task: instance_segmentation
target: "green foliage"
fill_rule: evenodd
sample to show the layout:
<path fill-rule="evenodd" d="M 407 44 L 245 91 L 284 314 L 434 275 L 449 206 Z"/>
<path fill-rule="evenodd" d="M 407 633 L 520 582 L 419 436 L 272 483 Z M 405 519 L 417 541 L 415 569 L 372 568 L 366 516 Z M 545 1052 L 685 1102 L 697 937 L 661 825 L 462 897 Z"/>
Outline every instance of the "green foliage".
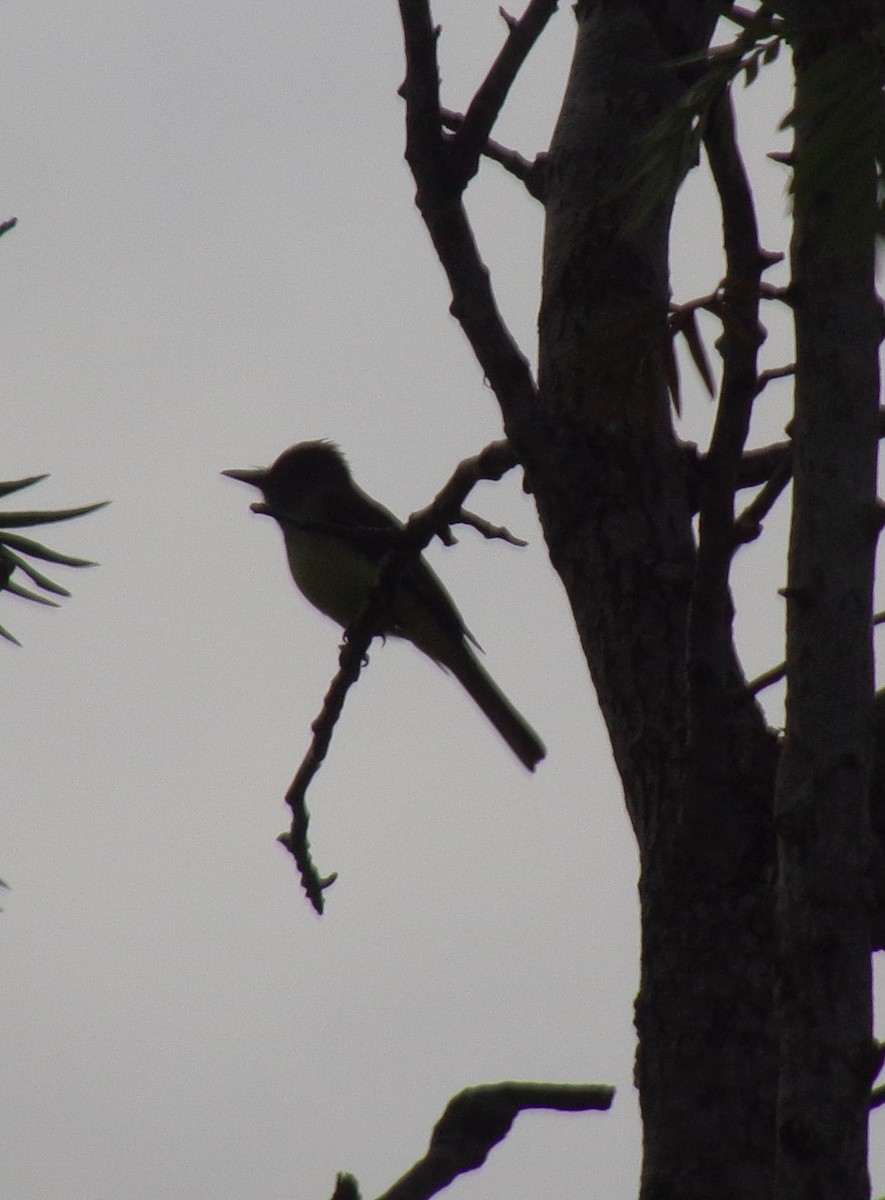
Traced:
<path fill-rule="evenodd" d="M 632 194 L 633 209 L 630 223 L 637 229 L 651 219 L 663 196 L 673 195 L 688 172 L 698 162 L 700 146 L 711 111 L 737 78 L 743 75 L 745 87 L 751 85 L 758 77 L 761 68 L 777 60 L 785 38 L 785 24 L 763 6 L 755 13 L 730 15 L 729 19 L 740 26 L 740 33 L 731 43 L 674 61 L 669 65 L 673 71 L 692 80 L 676 101 L 652 126 L 644 136 L 636 167 L 618 191 Z"/>
<path fill-rule="evenodd" d="M 827 192 L 842 216 L 826 230 L 842 254 L 868 247 L 871 236 L 885 233 L 885 111 L 882 89 L 885 72 L 885 25 L 884 21 L 871 31 L 840 37 L 802 69 L 797 104 L 781 121 L 782 130 L 801 122 L 806 133 L 801 156 L 793 165 L 792 195 L 806 203 Z M 746 86 L 757 80 L 761 69 L 776 60 L 784 43 L 798 45 L 816 31 L 796 20 L 788 24 L 764 6 L 751 14 L 734 9 L 728 18 L 741 28 L 733 42 L 671 63 L 673 70 L 694 79 L 645 135 L 635 170 L 618 191 L 633 194 L 632 226 L 639 227 L 651 218 L 663 196 L 671 195 L 697 160 L 707 124 L 715 105 L 741 75 Z"/>
<path fill-rule="evenodd" d="M 27 560 L 33 558 L 70 567 L 95 566 L 93 562 L 63 554 L 22 535 L 9 532 L 13 529 L 69 520 L 98 510 L 109 502 L 101 502 L 75 508 L 59 510 L 0 511 L 0 589 L 40 604 L 57 607 L 57 602 L 24 586 L 13 576 L 17 570 L 42 590 L 60 596 L 70 596 L 69 591 L 49 578 Z M 46 474 L 17 480 L 0 482 L 0 498 L 46 479 Z M 16 644 L 20 644 L 8 630 L 0 625 L 0 636 Z"/>

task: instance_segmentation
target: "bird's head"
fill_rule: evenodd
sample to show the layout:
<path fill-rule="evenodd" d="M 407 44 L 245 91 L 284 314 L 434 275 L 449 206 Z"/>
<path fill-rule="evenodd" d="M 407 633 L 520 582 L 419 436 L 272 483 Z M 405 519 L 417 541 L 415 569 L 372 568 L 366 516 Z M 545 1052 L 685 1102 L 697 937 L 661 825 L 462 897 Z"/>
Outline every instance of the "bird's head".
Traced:
<path fill-rule="evenodd" d="M 279 513 L 303 517 L 322 514 L 325 508 L 324 499 L 340 492 L 342 485 L 346 490 L 351 484 L 350 471 L 339 448 L 328 440 L 300 442 L 288 448 L 268 468 L 238 469 L 224 470 L 222 474 L 255 487 L 260 490 L 269 508 Z"/>

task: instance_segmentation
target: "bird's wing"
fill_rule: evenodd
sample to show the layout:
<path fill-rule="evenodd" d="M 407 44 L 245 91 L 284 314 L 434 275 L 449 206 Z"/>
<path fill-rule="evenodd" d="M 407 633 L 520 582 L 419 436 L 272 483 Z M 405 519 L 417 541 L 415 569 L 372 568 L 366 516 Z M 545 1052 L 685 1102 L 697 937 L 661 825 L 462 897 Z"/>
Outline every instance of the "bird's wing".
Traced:
<path fill-rule="evenodd" d="M 422 555 L 409 562 L 401 571 L 400 588 L 430 611 L 443 629 L 466 637 L 476 648 L 481 650 L 481 646 L 466 626 L 452 599 L 441 581 Z M 354 485 L 341 505 L 340 520 L 342 526 L 357 525 L 370 529 L 403 529 L 403 524 L 391 512 Z M 379 548 L 378 553 L 379 560 L 384 551 Z"/>

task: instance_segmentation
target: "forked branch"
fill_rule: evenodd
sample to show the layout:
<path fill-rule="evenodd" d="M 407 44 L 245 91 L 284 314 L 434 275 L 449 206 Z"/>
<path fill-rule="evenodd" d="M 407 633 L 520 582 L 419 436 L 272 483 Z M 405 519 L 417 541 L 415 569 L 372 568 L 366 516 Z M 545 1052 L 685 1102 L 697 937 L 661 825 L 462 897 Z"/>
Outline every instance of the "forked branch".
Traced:
<path fill-rule="evenodd" d="M 428 0 L 399 0 L 406 56 L 406 76 L 401 92 L 406 104 L 406 157 L 416 183 L 416 201 L 453 293 L 450 310 L 462 326 L 477 359 L 498 400 L 507 434 L 519 455 L 520 442 L 528 436 L 537 402 L 537 389 L 527 360 L 520 350 L 498 311 L 487 268 L 481 258 L 461 198 L 469 176 L 469 163 L 483 152 L 490 130 L 519 65 L 556 6 L 549 0 L 531 0 L 523 19 L 509 25 L 508 41 L 468 110 L 460 131 L 451 140 L 445 135 L 440 101 L 437 50 L 438 28 L 433 26 Z"/>
<path fill-rule="evenodd" d="M 529 53 L 558 6 L 558 0 L 531 0 L 522 17 L 516 20 L 501 11 L 508 28 L 508 35 L 503 47 L 474 96 L 452 143 L 452 148 L 457 159 L 460 173 L 465 183 L 476 173 L 481 155 L 486 152 L 489 137 L 515 78 Z"/>
<path fill-rule="evenodd" d="M 546 195 L 547 157 L 545 152 L 538 153 L 534 160 L 527 159 L 519 152 L 504 146 L 488 137 L 482 150 L 484 156 L 496 162 L 521 182 L 532 197 L 543 204 Z M 441 114 L 443 123 L 446 129 L 457 131 L 463 127 L 464 115 L 447 108 L 441 108 Z"/>

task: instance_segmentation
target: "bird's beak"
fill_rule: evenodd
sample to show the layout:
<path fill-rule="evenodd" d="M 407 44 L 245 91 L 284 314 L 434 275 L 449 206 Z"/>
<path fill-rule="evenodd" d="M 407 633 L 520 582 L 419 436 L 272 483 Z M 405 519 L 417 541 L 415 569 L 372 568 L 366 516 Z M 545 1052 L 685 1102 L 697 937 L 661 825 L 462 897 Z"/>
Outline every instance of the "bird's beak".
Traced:
<path fill-rule="evenodd" d="M 253 469 L 233 469 L 222 471 L 221 474 L 260 489 L 263 487 L 267 479 L 268 471 L 266 468 L 255 468 Z"/>

